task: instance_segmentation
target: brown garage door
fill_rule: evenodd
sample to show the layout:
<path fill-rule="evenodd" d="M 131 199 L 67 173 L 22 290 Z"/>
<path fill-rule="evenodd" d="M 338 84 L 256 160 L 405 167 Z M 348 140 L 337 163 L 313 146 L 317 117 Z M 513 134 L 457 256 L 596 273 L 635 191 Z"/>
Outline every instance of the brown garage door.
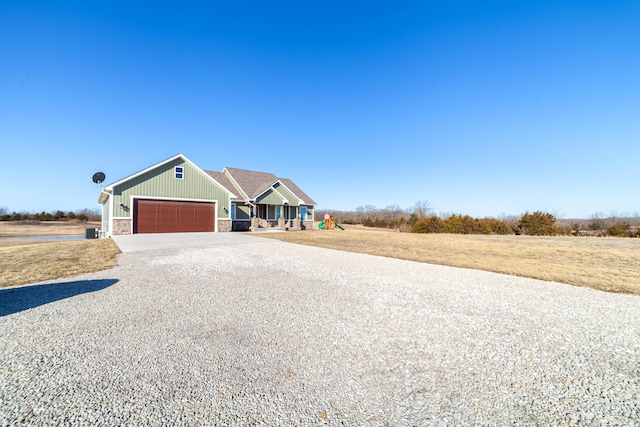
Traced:
<path fill-rule="evenodd" d="M 211 232 L 215 231 L 215 203 L 138 199 L 134 199 L 134 233 L 160 233 L 183 232 Z"/>

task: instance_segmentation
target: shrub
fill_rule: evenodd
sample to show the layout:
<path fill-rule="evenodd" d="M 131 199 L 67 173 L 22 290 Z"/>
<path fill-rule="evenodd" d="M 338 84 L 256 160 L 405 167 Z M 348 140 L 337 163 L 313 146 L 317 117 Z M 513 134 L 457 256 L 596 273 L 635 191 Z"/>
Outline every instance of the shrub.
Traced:
<path fill-rule="evenodd" d="M 522 235 L 545 236 L 558 235 L 558 229 L 556 225 L 556 217 L 549 213 L 545 213 L 537 211 L 532 214 L 526 213 L 522 216 L 516 227 L 516 233 Z"/>
<path fill-rule="evenodd" d="M 504 235 L 514 234 L 512 227 L 506 220 L 500 220 L 492 218 L 486 218 L 481 221 L 487 221 L 491 229 L 491 234 Z"/>
<path fill-rule="evenodd" d="M 558 230 L 559 234 L 564 235 L 569 235 L 576 236 L 580 235 L 580 232 L 583 228 L 579 223 L 575 222 L 573 223 L 566 223 L 558 225 Z"/>
<path fill-rule="evenodd" d="M 416 214 L 411 212 L 409 220 L 407 222 L 408 225 L 412 227 L 420 220 L 420 217 Z"/>
<path fill-rule="evenodd" d="M 413 226 L 412 232 L 417 233 L 442 233 L 446 231 L 444 222 L 436 216 L 431 216 L 418 220 Z"/>
<path fill-rule="evenodd" d="M 620 221 L 607 228 L 607 235 L 611 236 L 624 237 L 632 237 L 632 230 L 630 224 L 627 222 Z"/>
<path fill-rule="evenodd" d="M 588 226 L 590 230 L 595 230 L 593 231 L 601 230 L 605 230 L 607 227 L 605 219 L 604 219 L 602 214 L 597 213 L 592 215 L 592 219 Z"/>
<path fill-rule="evenodd" d="M 448 233 L 461 234 L 472 234 L 476 233 L 476 220 L 468 215 L 463 216 L 455 214 L 444 220 L 445 231 Z"/>

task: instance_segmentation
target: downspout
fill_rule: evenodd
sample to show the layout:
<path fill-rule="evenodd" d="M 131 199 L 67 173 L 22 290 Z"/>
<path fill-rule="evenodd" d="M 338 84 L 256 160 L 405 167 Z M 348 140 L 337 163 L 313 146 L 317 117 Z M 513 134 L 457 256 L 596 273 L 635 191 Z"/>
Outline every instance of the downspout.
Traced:
<path fill-rule="evenodd" d="M 109 217 L 108 220 L 108 230 L 106 233 L 103 229 L 101 233 L 103 237 L 111 237 L 113 228 L 113 208 L 112 204 L 113 198 L 110 192 L 105 191 L 103 187 L 99 188 L 103 194 L 107 195 L 108 199 L 107 198 L 107 203 L 109 203 L 108 208 Z M 100 225 L 104 226 L 104 224 L 101 220 L 102 224 Z M 103 211 L 104 213 L 104 208 Z"/>

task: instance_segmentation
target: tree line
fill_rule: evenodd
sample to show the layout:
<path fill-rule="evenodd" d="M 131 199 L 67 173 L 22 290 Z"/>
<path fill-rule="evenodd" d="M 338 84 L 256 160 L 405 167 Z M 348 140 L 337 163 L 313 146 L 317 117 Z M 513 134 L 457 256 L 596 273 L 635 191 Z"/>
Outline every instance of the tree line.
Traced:
<path fill-rule="evenodd" d="M 341 211 L 322 209 L 316 209 L 315 218 L 323 218 L 326 213 L 331 213 L 339 223 L 364 225 L 368 227 L 389 228 L 402 232 L 427 233 L 517 235 L 548 236 L 558 235 L 640 237 L 640 214 L 613 214 L 606 216 L 600 213 L 594 214 L 587 220 L 559 220 L 556 215 L 547 212 L 537 211 L 520 215 L 502 215 L 498 218 L 487 217 L 475 218 L 468 215 L 446 213 L 434 214 L 430 201 L 418 201 L 412 208 L 404 209 L 397 205 L 390 205 L 381 209 L 371 205 L 357 207 L 354 211 Z"/>
<path fill-rule="evenodd" d="M 64 211 L 60 210 L 48 212 L 43 211 L 41 212 L 10 212 L 7 208 L 0 206 L 0 221 L 79 221 L 83 222 L 88 221 L 101 221 L 101 212 L 100 208 L 92 209 L 87 208 L 74 211 Z"/>

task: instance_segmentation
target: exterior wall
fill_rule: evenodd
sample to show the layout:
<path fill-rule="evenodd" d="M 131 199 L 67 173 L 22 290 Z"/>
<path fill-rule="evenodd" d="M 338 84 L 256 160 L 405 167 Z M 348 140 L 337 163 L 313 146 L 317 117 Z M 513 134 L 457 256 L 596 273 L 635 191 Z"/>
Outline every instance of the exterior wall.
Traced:
<path fill-rule="evenodd" d="M 236 220 L 249 220 L 250 218 L 250 206 L 237 204 L 236 207 Z"/>
<path fill-rule="evenodd" d="M 279 183 L 275 183 L 274 187 L 281 195 L 287 199 L 289 205 L 292 206 L 297 206 L 299 205 L 298 198 L 286 188 L 286 187 Z"/>
<path fill-rule="evenodd" d="M 131 226 L 131 220 L 129 219 L 115 219 L 114 217 L 113 224 L 113 230 L 112 234 L 115 235 L 131 234 L 132 231 Z"/>
<path fill-rule="evenodd" d="M 232 221 L 231 230 L 234 231 L 250 231 L 251 223 L 251 219 L 250 215 L 251 207 L 248 205 L 239 204 L 239 202 L 236 206 L 236 218 Z"/>
<path fill-rule="evenodd" d="M 313 206 L 305 205 L 301 205 L 300 209 L 299 207 L 298 210 L 298 215 L 299 219 L 301 217 L 301 213 L 302 207 L 305 207 L 307 210 L 307 214 L 305 220 L 306 221 L 313 221 L 313 216 L 314 218 L 313 211 Z"/>
<path fill-rule="evenodd" d="M 256 199 L 256 203 L 261 204 L 279 205 L 283 205 L 283 200 L 281 196 L 276 193 L 272 190 L 269 190 L 262 195 Z"/>
<path fill-rule="evenodd" d="M 220 219 L 229 219 L 229 213 L 230 202 L 228 193 L 213 183 L 181 158 L 177 158 L 150 171 L 125 182 L 113 188 L 113 217 L 131 217 L 133 208 L 131 204 L 133 196 L 183 199 L 188 200 L 203 200 L 218 201 L 216 217 Z M 184 179 L 174 179 L 174 169 L 177 165 L 184 168 Z"/>
<path fill-rule="evenodd" d="M 217 226 L 218 224 L 217 231 L 220 232 L 230 232 L 232 229 L 232 220 L 218 219 Z"/>
<path fill-rule="evenodd" d="M 314 225 L 314 221 L 310 220 L 312 221 L 302 221 L 301 224 L 301 229 L 304 230 L 312 230 Z"/>

